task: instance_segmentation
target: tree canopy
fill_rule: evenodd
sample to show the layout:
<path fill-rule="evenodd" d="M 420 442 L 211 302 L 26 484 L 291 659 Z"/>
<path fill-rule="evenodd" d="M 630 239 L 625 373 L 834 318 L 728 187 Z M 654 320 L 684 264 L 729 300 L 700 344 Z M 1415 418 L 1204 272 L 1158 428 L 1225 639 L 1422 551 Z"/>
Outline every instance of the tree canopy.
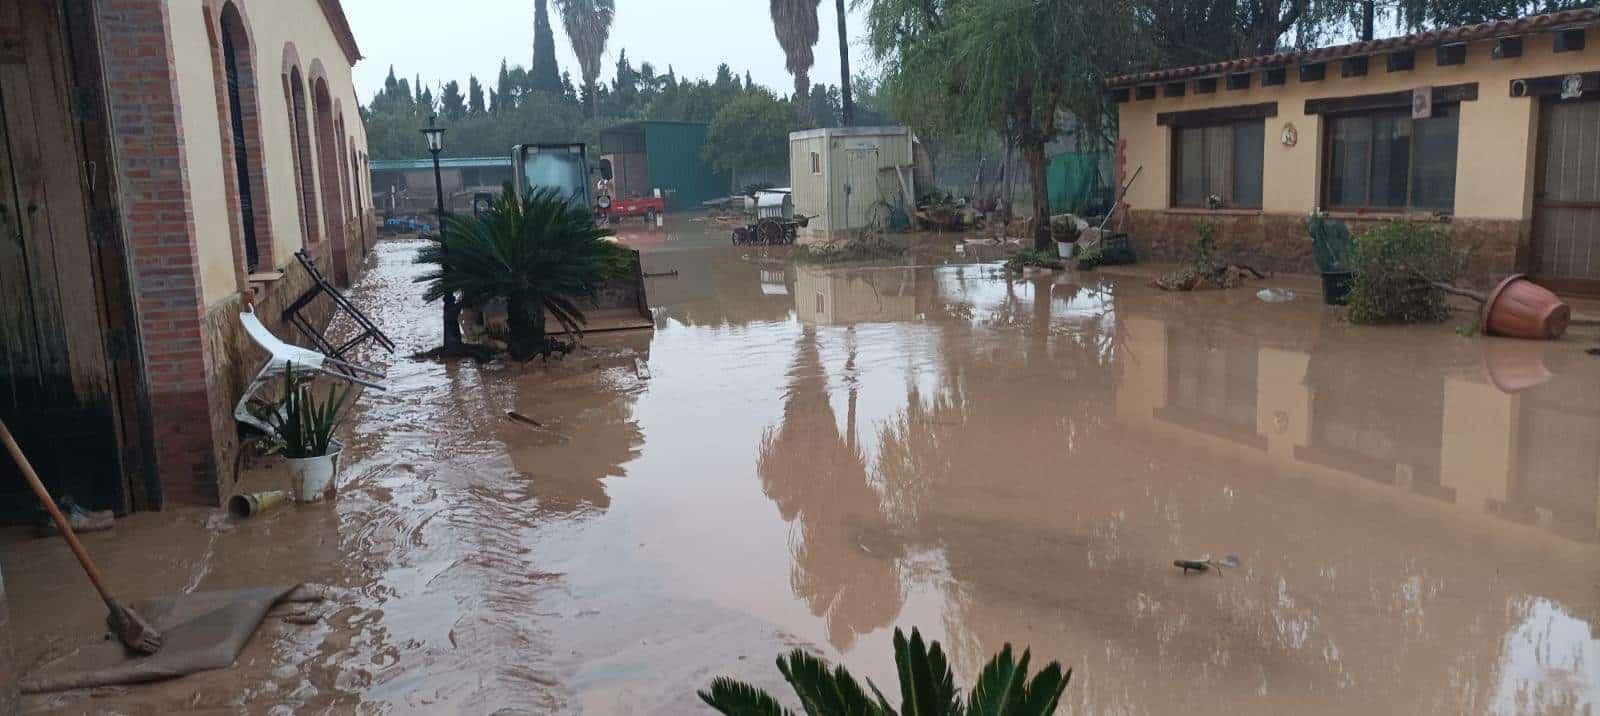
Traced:
<path fill-rule="evenodd" d="M 787 166 L 790 134 L 798 126 L 789 102 L 779 99 L 765 88 L 742 93 L 718 112 L 710 125 L 703 151 L 705 159 L 714 167 L 734 173 Z"/>

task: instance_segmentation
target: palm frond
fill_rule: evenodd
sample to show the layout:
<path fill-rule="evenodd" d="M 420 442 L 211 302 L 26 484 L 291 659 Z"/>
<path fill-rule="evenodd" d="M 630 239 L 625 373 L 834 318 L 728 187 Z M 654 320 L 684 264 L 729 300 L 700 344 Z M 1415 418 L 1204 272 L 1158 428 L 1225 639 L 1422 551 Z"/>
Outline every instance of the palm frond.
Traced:
<path fill-rule="evenodd" d="M 935 640 L 930 646 L 925 643 L 919 631 L 914 628 L 909 641 L 898 627 L 894 637 L 897 670 L 899 675 L 902 695 L 901 712 L 904 716 L 940 716 L 957 712 L 958 704 L 953 673 L 940 645 Z"/>
<path fill-rule="evenodd" d="M 825 662 L 799 649 L 795 649 L 786 657 L 778 658 L 779 670 L 796 692 L 808 716 L 882 716 L 882 712 L 843 666 L 830 670 Z"/>
<path fill-rule="evenodd" d="M 793 716 L 792 712 L 782 707 L 774 697 L 762 690 L 747 684 L 725 677 L 719 677 L 714 680 L 709 688 L 698 692 L 699 697 L 708 705 L 719 712 L 728 716 Z"/>

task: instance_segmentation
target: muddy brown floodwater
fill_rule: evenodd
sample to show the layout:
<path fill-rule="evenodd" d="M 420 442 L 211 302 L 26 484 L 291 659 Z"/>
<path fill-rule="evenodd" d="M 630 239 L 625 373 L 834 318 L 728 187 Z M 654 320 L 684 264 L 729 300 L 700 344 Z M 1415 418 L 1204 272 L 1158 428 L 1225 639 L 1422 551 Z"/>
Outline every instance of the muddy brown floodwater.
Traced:
<path fill-rule="evenodd" d="M 706 223 L 684 223 L 669 234 L 631 234 L 651 272 L 680 272 L 648 281 L 657 331 L 589 337 L 592 352 L 548 367 L 427 363 L 373 353 L 389 370 L 391 391 L 364 394 L 350 423 L 339 500 L 240 523 L 204 510 L 134 516 L 89 542 L 130 595 L 313 579 L 351 590 L 318 626 L 267 621 L 234 668 L 155 685 L 30 698 L 38 711 L 317 713 L 696 713 L 694 690 L 727 673 L 783 691 L 772 658 L 792 646 L 812 649 L 881 684 L 893 684 L 891 630 L 915 626 L 946 644 L 963 683 L 1007 641 L 1075 668 L 1065 713 L 1573 713 L 1600 706 L 1600 360 L 1582 355 L 1582 336 L 1547 344 L 1458 337 L 1449 327 L 1359 328 L 1339 323 L 1303 282 L 1296 301 L 1266 304 L 1250 289 L 1169 296 L 1108 273 L 1005 280 L 992 265 L 913 257 L 905 267 L 806 268 L 730 245 Z M 101 614 L 56 543 L 10 540 L 2 555 L 24 669 L 95 633 Z M 438 309 L 418 302 L 412 242 L 385 241 L 354 295 L 408 354 L 435 345 Z M 1233 553 L 1242 563 L 1220 574 L 1181 574 L 1172 560 Z M 506 420 L 513 409 L 544 427 Z"/>

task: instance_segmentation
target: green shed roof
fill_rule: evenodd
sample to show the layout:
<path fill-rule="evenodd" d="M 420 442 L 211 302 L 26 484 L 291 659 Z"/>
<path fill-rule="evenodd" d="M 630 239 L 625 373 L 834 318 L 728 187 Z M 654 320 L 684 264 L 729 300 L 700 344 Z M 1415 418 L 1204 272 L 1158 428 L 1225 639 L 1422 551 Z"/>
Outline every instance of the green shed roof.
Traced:
<path fill-rule="evenodd" d="M 512 167 L 512 161 L 509 155 L 501 157 L 461 157 L 441 158 L 439 161 L 441 169 Z M 432 157 L 420 159 L 388 160 L 370 160 L 370 169 L 375 172 L 382 171 L 410 171 L 432 169 Z"/>

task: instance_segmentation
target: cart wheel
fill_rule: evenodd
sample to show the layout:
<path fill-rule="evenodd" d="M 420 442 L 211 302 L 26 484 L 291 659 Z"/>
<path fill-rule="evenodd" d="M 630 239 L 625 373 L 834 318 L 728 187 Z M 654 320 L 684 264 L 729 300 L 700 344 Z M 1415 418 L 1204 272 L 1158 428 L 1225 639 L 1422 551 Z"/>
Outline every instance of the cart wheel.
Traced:
<path fill-rule="evenodd" d="M 732 232 L 732 243 L 736 245 L 740 245 L 749 243 L 750 237 L 750 231 L 745 227 L 737 227 Z"/>
<path fill-rule="evenodd" d="M 780 223 L 770 218 L 759 223 L 756 230 L 758 240 L 762 243 L 775 245 L 783 243 L 784 235 L 784 230 Z"/>

